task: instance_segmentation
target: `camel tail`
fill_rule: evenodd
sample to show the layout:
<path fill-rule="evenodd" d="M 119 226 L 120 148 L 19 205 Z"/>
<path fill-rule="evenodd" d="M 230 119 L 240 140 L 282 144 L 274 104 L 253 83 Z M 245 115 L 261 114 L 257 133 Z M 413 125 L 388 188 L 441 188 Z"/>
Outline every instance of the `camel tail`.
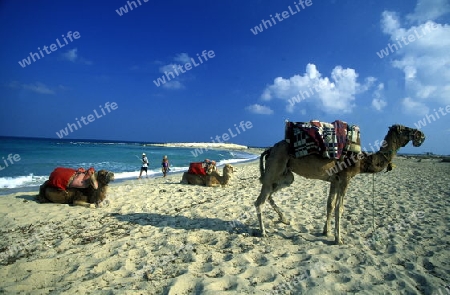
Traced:
<path fill-rule="evenodd" d="M 272 148 L 269 148 L 262 153 L 260 157 L 260 180 L 261 182 L 263 178 L 265 173 L 264 161 L 270 153 L 271 149 Z"/>

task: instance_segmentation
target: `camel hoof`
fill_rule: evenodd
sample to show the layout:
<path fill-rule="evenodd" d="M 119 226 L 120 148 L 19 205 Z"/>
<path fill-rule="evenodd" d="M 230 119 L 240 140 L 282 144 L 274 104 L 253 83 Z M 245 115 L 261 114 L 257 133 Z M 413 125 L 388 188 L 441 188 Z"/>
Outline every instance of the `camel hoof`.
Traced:
<path fill-rule="evenodd" d="M 345 243 L 341 240 L 343 239 L 336 239 L 335 242 L 336 245 L 342 245 Z"/>
<path fill-rule="evenodd" d="M 286 225 L 290 225 L 290 221 L 285 218 L 283 218 L 279 220 L 280 222 Z"/>
<path fill-rule="evenodd" d="M 330 232 L 325 230 L 324 230 L 322 234 L 325 236 L 329 237 L 330 236 Z"/>
<path fill-rule="evenodd" d="M 265 231 L 263 232 L 259 230 L 257 230 L 253 232 L 253 236 L 263 238 L 267 238 L 268 236 Z"/>

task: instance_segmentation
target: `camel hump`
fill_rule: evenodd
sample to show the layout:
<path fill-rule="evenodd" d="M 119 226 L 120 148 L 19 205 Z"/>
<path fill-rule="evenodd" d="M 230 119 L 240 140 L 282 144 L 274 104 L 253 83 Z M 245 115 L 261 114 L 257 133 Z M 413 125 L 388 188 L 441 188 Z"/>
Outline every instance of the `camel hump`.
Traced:
<path fill-rule="evenodd" d="M 359 153 L 361 151 L 360 142 L 360 128 L 356 125 L 350 125 L 343 121 L 337 120 L 331 123 L 323 122 L 317 120 L 313 120 L 309 122 L 286 122 L 285 131 L 285 140 L 289 145 L 289 154 L 297 158 L 299 158 L 313 154 L 317 154 L 327 159 L 339 159 L 346 151 Z"/>

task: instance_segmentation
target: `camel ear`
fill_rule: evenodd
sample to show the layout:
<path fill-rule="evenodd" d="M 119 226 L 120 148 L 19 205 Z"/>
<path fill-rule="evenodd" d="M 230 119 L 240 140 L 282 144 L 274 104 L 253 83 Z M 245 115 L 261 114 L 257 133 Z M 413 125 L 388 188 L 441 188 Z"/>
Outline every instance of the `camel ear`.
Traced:
<path fill-rule="evenodd" d="M 394 125 L 389 128 L 390 130 L 395 131 L 399 133 L 403 130 L 403 126 L 398 124 L 396 124 Z"/>

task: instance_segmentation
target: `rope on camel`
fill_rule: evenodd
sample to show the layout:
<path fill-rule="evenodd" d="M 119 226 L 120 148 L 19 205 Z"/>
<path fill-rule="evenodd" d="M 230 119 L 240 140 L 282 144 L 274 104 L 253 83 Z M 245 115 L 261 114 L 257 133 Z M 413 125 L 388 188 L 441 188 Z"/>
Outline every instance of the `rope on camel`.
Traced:
<path fill-rule="evenodd" d="M 375 185 L 374 178 L 375 174 L 373 172 L 372 177 L 373 175 L 373 187 L 372 196 L 373 194 L 372 202 L 372 206 L 373 212 L 372 216 L 373 232 L 373 238 L 375 235 L 375 230 L 376 232 L 375 223 Z"/>

